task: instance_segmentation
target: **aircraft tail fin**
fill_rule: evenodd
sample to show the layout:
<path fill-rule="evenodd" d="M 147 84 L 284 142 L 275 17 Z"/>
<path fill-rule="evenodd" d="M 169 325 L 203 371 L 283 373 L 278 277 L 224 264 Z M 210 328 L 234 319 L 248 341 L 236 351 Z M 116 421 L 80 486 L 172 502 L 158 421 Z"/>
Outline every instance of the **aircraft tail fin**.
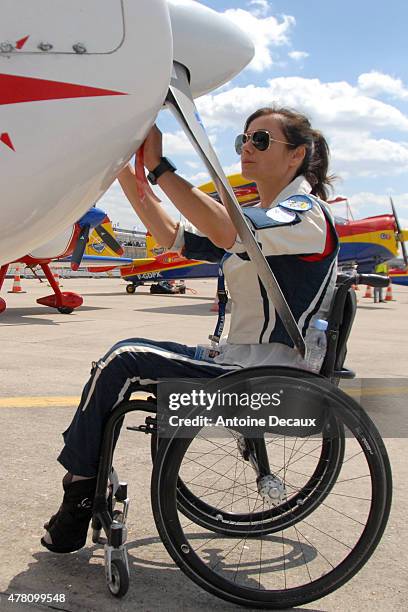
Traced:
<path fill-rule="evenodd" d="M 95 230 L 93 230 L 90 235 L 85 250 L 85 254 L 90 255 L 94 255 L 114 257 L 119 257 L 120 255 L 107 246 Z M 101 225 L 105 231 L 117 240 L 110 219 L 106 216 Z"/>
<path fill-rule="evenodd" d="M 150 233 L 151 232 L 147 232 L 146 235 L 146 257 L 149 258 L 154 258 L 163 253 L 166 249 L 162 248 L 164 247 L 159 247 L 158 244 L 154 238 Z"/>

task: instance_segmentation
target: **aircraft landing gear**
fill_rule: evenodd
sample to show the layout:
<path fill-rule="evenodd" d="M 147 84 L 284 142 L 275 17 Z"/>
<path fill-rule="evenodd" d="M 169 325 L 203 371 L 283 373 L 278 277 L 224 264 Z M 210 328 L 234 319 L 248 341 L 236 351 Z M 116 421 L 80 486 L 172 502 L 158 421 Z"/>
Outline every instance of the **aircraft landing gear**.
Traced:
<path fill-rule="evenodd" d="M 60 288 L 57 283 L 48 265 L 49 264 L 40 264 L 43 271 L 54 292 L 54 295 L 45 296 L 45 297 L 37 299 L 37 303 L 57 309 L 61 314 L 70 314 L 83 303 L 83 298 L 74 292 L 61 292 Z"/>
<path fill-rule="evenodd" d="M 129 294 L 134 294 L 136 290 L 136 285 L 132 284 L 127 284 L 126 288 L 126 292 Z"/>

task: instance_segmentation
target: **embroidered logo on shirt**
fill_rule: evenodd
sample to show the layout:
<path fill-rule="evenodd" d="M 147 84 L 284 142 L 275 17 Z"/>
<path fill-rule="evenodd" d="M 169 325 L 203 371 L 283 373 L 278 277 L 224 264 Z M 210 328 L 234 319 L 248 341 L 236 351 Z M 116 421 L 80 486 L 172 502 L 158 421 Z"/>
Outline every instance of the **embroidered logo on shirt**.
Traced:
<path fill-rule="evenodd" d="M 295 195 L 279 203 L 279 206 L 284 208 L 290 210 L 301 212 L 305 212 L 309 210 L 313 207 L 313 200 L 309 196 L 305 195 Z"/>

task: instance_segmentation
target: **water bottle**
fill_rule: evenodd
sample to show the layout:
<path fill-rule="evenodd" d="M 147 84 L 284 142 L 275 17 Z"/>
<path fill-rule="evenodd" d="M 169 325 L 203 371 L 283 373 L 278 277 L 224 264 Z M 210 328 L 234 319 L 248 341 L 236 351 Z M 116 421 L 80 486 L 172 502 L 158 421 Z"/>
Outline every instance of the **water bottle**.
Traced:
<path fill-rule="evenodd" d="M 309 369 L 315 372 L 319 372 L 326 352 L 327 342 L 326 331 L 328 327 L 328 321 L 321 319 L 316 319 L 312 325 L 312 326 L 316 331 L 311 334 L 311 344 L 307 352 L 307 364 Z"/>

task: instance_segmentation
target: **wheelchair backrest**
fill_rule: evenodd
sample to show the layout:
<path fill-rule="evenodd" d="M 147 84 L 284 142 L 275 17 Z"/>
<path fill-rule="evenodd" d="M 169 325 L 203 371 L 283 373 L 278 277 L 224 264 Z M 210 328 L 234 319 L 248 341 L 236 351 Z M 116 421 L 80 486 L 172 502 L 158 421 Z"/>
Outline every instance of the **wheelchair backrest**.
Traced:
<path fill-rule="evenodd" d="M 347 353 L 347 343 L 355 317 L 357 306 L 357 301 L 355 291 L 347 283 L 336 286 L 328 319 L 327 340 L 327 352 L 321 370 L 321 374 L 329 378 L 334 377 L 334 372 L 342 369 Z"/>

